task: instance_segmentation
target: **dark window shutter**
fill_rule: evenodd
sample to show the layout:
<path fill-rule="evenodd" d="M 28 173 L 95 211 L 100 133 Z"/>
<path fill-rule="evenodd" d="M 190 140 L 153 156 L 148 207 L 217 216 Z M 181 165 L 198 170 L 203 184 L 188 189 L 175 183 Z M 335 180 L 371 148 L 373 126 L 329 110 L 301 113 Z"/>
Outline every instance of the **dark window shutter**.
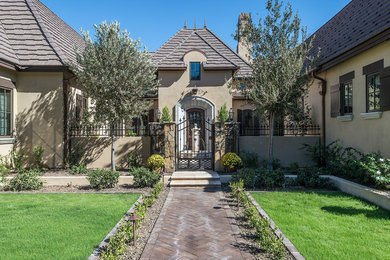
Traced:
<path fill-rule="evenodd" d="M 79 121 L 82 119 L 83 111 L 83 96 L 78 94 L 76 94 L 76 112 L 75 110 L 76 116 L 76 120 Z"/>
<path fill-rule="evenodd" d="M 338 84 L 330 87 L 331 109 L 331 117 L 336 117 L 340 115 L 340 99 L 341 101 L 340 92 L 340 85 Z"/>
<path fill-rule="evenodd" d="M 390 67 L 386 67 L 385 69 L 381 71 L 380 75 L 381 79 L 380 88 L 380 106 L 382 111 L 386 111 L 390 110 Z"/>
<path fill-rule="evenodd" d="M 240 124 L 240 134 L 244 133 L 243 132 L 243 111 L 239 109 L 237 111 L 237 122 L 241 123 Z"/>
<path fill-rule="evenodd" d="M 154 122 L 154 109 L 150 109 L 149 111 L 148 120 L 150 122 Z"/>

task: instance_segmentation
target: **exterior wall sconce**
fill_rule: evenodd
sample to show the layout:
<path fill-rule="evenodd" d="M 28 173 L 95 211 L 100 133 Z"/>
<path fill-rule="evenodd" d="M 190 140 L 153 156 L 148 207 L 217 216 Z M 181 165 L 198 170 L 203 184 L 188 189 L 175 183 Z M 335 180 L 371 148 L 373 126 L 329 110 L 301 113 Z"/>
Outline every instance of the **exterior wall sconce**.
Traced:
<path fill-rule="evenodd" d="M 161 116 L 161 112 L 159 108 L 156 109 L 156 114 L 157 122 L 160 122 Z"/>
<path fill-rule="evenodd" d="M 234 113 L 233 108 L 230 108 L 229 113 L 229 121 L 231 121 L 232 122 L 234 118 Z"/>
<path fill-rule="evenodd" d="M 198 88 L 196 85 L 193 89 L 192 87 L 192 94 L 195 95 L 198 93 Z"/>

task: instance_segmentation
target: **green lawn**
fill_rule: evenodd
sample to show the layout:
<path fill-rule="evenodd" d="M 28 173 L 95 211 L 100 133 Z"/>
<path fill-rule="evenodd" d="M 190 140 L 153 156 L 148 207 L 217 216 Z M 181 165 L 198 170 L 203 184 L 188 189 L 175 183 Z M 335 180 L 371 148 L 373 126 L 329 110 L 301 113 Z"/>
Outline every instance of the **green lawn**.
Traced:
<path fill-rule="evenodd" d="M 306 259 L 390 259 L 390 212 L 371 204 L 340 192 L 271 192 L 265 193 L 251 192 L 252 196 L 270 216 Z"/>
<path fill-rule="evenodd" d="M 0 194 L 0 259 L 86 259 L 138 198 L 140 194 Z"/>

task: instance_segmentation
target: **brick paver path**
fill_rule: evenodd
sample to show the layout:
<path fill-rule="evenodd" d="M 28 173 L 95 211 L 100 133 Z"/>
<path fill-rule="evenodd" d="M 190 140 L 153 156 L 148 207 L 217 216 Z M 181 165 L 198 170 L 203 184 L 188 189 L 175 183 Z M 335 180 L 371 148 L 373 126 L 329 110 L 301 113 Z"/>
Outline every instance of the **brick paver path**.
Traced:
<path fill-rule="evenodd" d="M 141 257 L 141 259 L 247 259 L 252 258 L 247 253 L 241 252 L 238 246 L 241 238 L 239 236 L 239 229 L 236 225 L 230 208 L 225 203 L 221 191 L 214 189 L 209 190 L 201 188 L 171 188 L 170 192 L 163 208 Z"/>

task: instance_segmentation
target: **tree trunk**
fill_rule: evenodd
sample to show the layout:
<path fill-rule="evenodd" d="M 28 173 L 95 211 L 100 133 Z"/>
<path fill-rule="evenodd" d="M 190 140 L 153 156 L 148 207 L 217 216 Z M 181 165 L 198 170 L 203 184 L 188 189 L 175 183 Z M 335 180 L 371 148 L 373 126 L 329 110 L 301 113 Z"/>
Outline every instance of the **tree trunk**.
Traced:
<path fill-rule="evenodd" d="M 115 143 L 114 126 L 111 126 L 111 142 L 112 140 L 111 149 L 111 169 L 112 171 L 116 171 L 115 160 L 115 149 L 114 147 Z"/>
<path fill-rule="evenodd" d="M 273 150 L 274 132 L 274 122 L 275 124 L 274 114 L 272 113 L 270 113 L 269 121 L 270 127 L 269 139 L 268 156 L 269 161 L 268 162 L 268 166 L 269 170 L 273 170 Z"/>

